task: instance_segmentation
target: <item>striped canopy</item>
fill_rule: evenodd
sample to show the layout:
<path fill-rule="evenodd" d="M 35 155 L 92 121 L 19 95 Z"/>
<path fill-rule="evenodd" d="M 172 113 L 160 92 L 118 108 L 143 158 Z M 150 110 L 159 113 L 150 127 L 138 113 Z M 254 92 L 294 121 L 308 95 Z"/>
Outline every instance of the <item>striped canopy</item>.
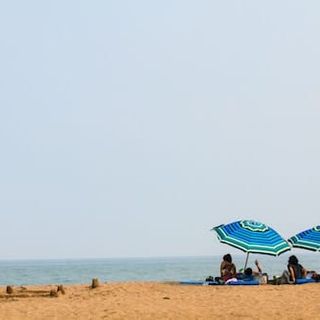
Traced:
<path fill-rule="evenodd" d="M 320 251 L 320 226 L 316 226 L 316 227 L 301 232 L 287 240 L 292 244 L 293 247 L 301 248 L 313 251 Z"/>
<path fill-rule="evenodd" d="M 216 231 L 219 241 L 237 248 L 248 253 L 257 253 L 277 256 L 291 249 L 289 245 L 275 230 L 262 223 L 251 220 L 241 220 L 229 224 L 216 226 L 212 230 Z"/>

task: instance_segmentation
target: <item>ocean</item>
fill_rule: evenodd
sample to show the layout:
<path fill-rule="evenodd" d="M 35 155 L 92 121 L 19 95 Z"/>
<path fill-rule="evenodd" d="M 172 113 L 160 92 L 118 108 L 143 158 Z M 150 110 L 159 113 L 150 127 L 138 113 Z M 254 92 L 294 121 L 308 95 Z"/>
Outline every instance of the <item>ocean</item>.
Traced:
<path fill-rule="evenodd" d="M 92 278 L 98 278 L 102 282 L 143 281 L 167 281 L 198 280 L 204 279 L 210 275 L 215 276 L 219 274 L 219 268 L 221 260 L 221 256 L 210 256 L 206 257 L 175 257 L 153 258 L 122 258 L 90 259 L 38 260 L 0 260 L 0 285 L 21 285 L 44 284 L 89 284 Z M 264 272 L 268 273 L 269 277 L 276 275 L 280 275 L 286 267 L 287 261 L 290 254 L 286 253 L 278 257 L 273 257 L 262 255 L 250 255 L 248 266 L 254 267 L 254 260 L 258 259 Z M 311 253 L 309 254 L 299 254 L 298 257 L 302 265 L 309 270 L 313 270 L 320 271 L 320 257 L 318 253 Z M 233 259 L 238 269 L 244 266 L 246 254 L 233 255 Z"/>

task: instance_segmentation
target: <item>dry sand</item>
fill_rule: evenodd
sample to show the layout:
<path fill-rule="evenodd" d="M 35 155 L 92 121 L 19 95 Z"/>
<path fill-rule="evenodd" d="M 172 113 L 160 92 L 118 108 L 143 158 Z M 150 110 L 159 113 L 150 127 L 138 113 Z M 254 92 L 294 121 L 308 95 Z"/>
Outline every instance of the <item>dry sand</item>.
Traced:
<path fill-rule="evenodd" d="M 185 319 L 291 319 L 320 319 L 320 284 L 310 284 L 297 286 L 291 285 L 274 286 L 270 285 L 246 287 L 183 286 L 172 284 L 135 282 L 137 283 L 122 283 L 104 284 L 99 288 L 91 289 L 87 286 L 65 286 L 66 294 L 55 298 L 51 297 L 27 297 L 9 298 L 5 297 L 5 287 L 0 287 L 0 319 L 12 320 L 51 319 L 78 319 Z M 53 288 L 49 286 L 33 287 L 29 286 L 27 290 L 49 290 Z"/>

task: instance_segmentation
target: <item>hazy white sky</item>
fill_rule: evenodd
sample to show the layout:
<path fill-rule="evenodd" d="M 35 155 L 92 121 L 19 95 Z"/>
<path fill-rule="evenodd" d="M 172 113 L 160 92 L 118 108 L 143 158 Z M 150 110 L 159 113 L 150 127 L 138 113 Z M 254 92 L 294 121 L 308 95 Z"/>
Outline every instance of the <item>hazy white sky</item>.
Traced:
<path fill-rule="evenodd" d="M 320 82 L 319 1 L 211 1 L 151 1 L 147 0 L 107 1 L 21 1 L 0 2 L 0 227 L 0 258 L 49 258 L 208 255 L 231 251 L 208 230 L 213 226 L 242 218 L 252 218 L 271 225 L 286 237 L 319 223 L 320 157 Z"/>

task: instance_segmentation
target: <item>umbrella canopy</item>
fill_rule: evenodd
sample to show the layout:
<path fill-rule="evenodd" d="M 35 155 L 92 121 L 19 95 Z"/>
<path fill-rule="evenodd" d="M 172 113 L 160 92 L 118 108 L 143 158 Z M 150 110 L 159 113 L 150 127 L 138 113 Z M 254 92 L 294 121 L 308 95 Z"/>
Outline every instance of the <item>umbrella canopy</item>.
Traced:
<path fill-rule="evenodd" d="M 320 225 L 304 231 L 303 231 L 292 237 L 287 240 L 292 244 L 293 247 L 301 248 L 313 251 L 320 251 Z"/>
<path fill-rule="evenodd" d="M 291 249 L 288 243 L 272 228 L 262 223 L 251 220 L 241 220 L 229 224 L 216 226 L 217 227 L 212 228 L 217 234 L 219 241 L 237 248 L 247 253 L 257 253 L 277 256 Z"/>

